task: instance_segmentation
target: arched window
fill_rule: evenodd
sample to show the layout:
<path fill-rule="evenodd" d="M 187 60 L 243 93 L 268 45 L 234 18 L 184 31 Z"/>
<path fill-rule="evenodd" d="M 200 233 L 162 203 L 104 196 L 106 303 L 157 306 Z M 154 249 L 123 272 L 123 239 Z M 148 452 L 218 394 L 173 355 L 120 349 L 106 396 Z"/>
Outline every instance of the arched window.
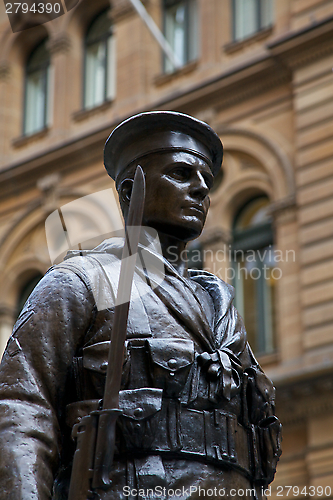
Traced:
<path fill-rule="evenodd" d="M 50 90 L 50 55 L 47 46 L 47 39 L 44 39 L 32 52 L 27 61 L 26 67 L 25 90 L 24 118 L 23 131 L 24 135 L 32 134 L 42 130 L 48 125 L 50 114 L 49 98 Z"/>
<path fill-rule="evenodd" d="M 108 11 L 105 11 L 94 19 L 87 32 L 85 42 L 84 86 L 84 108 L 88 109 L 99 105 L 106 101 L 114 98 L 115 94 L 115 41 L 112 30 L 111 22 L 108 16 Z"/>
<path fill-rule="evenodd" d="M 261 196 L 247 202 L 241 209 L 234 220 L 233 233 L 233 251 L 235 276 L 234 283 L 236 293 L 235 298 L 236 306 L 244 320 L 248 335 L 249 343 L 257 355 L 272 353 L 275 349 L 275 305 L 276 281 L 280 276 L 280 272 L 275 261 L 272 221 L 268 211 L 269 201 L 266 196 Z"/>
<path fill-rule="evenodd" d="M 19 315 L 23 307 L 29 296 L 35 287 L 41 279 L 43 275 L 39 273 L 37 274 L 36 274 L 27 281 L 22 287 L 19 294 L 17 302 L 17 316 Z"/>
<path fill-rule="evenodd" d="M 197 58 L 198 52 L 198 32 L 197 5 L 196 0 L 164 0 L 163 20 L 164 22 L 164 34 L 180 64 L 184 65 Z M 174 71 L 174 67 L 169 59 L 164 56 L 164 71 L 168 73 Z"/>

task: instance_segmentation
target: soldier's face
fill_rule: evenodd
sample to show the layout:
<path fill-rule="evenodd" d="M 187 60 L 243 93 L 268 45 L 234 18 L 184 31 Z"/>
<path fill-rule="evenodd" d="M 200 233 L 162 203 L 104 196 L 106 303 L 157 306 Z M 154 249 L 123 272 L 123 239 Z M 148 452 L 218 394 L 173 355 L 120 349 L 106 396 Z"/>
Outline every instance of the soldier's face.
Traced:
<path fill-rule="evenodd" d="M 143 225 L 152 227 L 157 230 L 181 240 L 188 241 L 197 237 L 202 231 L 210 204 L 208 194 L 213 184 L 214 178 L 208 164 L 203 160 L 191 154 L 183 152 L 157 153 L 148 157 L 143 166 L 146 176 L 146 195 L 143 221 Z"/>

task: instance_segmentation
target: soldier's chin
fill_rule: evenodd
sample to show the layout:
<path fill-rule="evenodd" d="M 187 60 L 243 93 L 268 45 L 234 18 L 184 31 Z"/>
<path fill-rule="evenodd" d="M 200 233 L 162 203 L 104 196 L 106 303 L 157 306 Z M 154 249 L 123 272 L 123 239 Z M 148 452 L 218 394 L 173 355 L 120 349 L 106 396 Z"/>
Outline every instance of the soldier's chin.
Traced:
<path fill-rule="evenodd" d="M 157 230 L 169 236 L 182 241 L 187 242 L 196 239 L 201 233 L 203 228 L 203 224 L 199 223 L 195 224 L 191 223 L 179 225 L 164 224 L 159 227 L 156 227 Z"/>

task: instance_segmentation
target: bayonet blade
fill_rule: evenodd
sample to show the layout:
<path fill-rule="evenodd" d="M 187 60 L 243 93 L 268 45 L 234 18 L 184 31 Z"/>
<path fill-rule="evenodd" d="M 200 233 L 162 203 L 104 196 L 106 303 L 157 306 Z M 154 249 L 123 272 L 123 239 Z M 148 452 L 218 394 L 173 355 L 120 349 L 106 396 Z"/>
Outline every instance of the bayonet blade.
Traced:
<path fill-rule="evenodd" d="M 119 393 L 121 386 L 122 373 L 130 300 L 133 279 L 134 275 L 144 207 L 145 191 L 145 180 L 142 168 L 138 166 L 135 173 L 127 220 L 125 227 L 125 236 L 121 262 L 119 279 L 110 346 L 108 356 L 108 364 L 103 403 L 103 409 L 99 417 L 99 424 L 97 437 L 92 487 L 96 489 L 100 488 L 104 489 L 110 486 L 109 474 L 112 465 L 115 446 L 115 437 L 116 421 L 119 414 Z"/>

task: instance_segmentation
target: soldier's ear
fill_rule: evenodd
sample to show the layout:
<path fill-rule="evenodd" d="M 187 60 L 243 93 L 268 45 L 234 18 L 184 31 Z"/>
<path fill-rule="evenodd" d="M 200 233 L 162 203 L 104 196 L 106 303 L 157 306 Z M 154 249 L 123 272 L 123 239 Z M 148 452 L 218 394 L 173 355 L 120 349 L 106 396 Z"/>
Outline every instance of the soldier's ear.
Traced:
<path fill-rule="evenodd" d="M 129 205 L 131 195 L 133 186 L 133 179 L 130 179 L 126 178 L 121 182 L 119 191 L 119 195 L 121 200 L 124 204 Z"/>

